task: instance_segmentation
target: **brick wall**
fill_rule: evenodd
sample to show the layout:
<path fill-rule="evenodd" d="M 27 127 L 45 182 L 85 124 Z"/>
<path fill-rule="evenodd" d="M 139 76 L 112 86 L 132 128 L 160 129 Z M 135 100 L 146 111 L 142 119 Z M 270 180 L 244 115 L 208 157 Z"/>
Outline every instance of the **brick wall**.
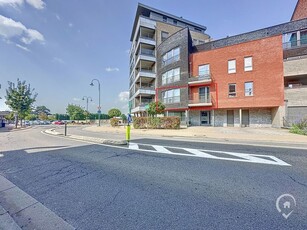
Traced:
<path fill-rule="evenodd" d="M 210 64 L 210 70 L 214 83 L 217 83 L 218 89 L 218 98 L 216 98 L 216 93 L 214 87 L 210 88 L 213 101 L 218 101 L 218 108 L 240 108 L 263 107 L 277 107 L 284 104 L 284 88 L 283 65 L 283 60 L 282 35 L 276 36 L 243 43 L 212 50 L 193 53 L 190 58 L 192 69 L 192 75 L 194 76 L 198 75 L 198 65 Z M 244 57 L 247 57 L 252 55 L 253 61 L 253 70 L 248 72 L 244 72 Z M 245 90 L 244 83 L 253 81 L 254 87 L 254 96 L 249 97 L 245 96 Z M 232 98 L 228 97 L 228 83 L 236 83 L 236 88 L 237 96 Z M 232 59 L 236 59 L 236 73 L 232 74 L 228 74 L 228 60 Z"/>
<path fill-rule="evenodd" d="M 302 19 L 307 18 L 307 0 L 298 0 L 298 2 L 295 9 L 291 19 L 291 21 L 299 20 Z"/>

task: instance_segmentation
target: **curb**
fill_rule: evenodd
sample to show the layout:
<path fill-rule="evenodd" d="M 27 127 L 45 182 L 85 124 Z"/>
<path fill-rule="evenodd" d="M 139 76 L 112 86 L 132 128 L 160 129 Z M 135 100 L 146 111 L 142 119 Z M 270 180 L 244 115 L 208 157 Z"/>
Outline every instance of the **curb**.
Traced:
<path fill-rule="evenodd" d="M 55 131 L 55 129 L 49 129 L 44 131 L 47 134 L 59 136 L 64 137 L 70 139 L 80 140 L 84 141 L 88 141 L 97 143 L 101 144 L 116 145 L 127 145 L 127 141 L 125 140 L 117 140 L 107 139 L 84 136 L 74 135 L 69 135 L 65 136 L 61 133 Z"/>
<path fill-rule="evenodd" d="M 76 229 L 60 217 L 41 203 L 26 193 L 4 177 L 0 175 L 0 229 L 11 229 L 15 230 L 24 229 L 35 229 L 58 230 L 71 230 Z"/>

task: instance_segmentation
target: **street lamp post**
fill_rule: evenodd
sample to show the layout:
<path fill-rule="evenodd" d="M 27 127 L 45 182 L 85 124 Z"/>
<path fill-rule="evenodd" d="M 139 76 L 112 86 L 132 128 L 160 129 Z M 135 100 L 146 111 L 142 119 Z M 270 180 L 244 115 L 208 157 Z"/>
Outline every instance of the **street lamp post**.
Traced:
<path fill-rule="evenodd" d="M 100 81 L 97 79 L 92 79 L 91 84 L 89 85 L 94 86 L 93 82 L 96 81 L 98 82 L 98 86 L 99 98 L 99 102 L 98 113 L 99 127 L 101 124 L 101 120 L 100 119 L 101 115 L 101 111 L 100 96 Z"/>
<path fill-rule="evenodd" d="M 85 100 L 86 98 L 86 106 L 87 104 L 86 109 L 87 113 L 88 111 L 88 103 L 90 98 L 90 101 L 93 101 L 92 98 L 93 97 L 83 96 L 82 100 Z"/>

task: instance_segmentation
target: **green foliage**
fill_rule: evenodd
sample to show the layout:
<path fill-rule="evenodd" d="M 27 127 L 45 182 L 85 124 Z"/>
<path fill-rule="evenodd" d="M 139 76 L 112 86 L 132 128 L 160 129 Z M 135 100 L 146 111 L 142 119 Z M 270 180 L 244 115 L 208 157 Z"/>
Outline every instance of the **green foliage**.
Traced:
<path fill-rule="evenodd" d="M 180 127 L 180 118 L 176 116 L 172 117 L 134 117 L 133 120 L 133 124 L 135 129 L 179 129 Z"/>
<path fill-rule="evenodd" d="M 70 120 L 70 119 L 69 115 L 65 114 L 56 114 L 54 115 L 55 119 L 53 120 Z"/>
<path fill-rule="evenodd" d="M 51 109 L 49 109 L 45 106 L 37 106 L 34 111 L 35 114 L 38 115 L 42 113 L 46 114 L 47 115 L 51 115 L 50 110 Z"/>
<path fill-rule="evenodd" d="M 121 118 L 124 122 L 127 121 L 127 116 L 125 114 L 121 114 Z"/>
<path fill-rule="evenodd" d="M 46 113 L 42 112 L 40 114 L 39 112 L 38 118 L 41 120 L 48 120 L 48 115 Z"/>
<path fill-rule="evenodd" d="M 9 113 L 11 114 L 5 116 L 5 119 L 10 121 L 14 121 L 15 120 L 15 116 L 13 112 Z"/>
<path fill-rule="evenodd" d="M 119 119 L 118 118 L 114 118 L 114 117 L 110 119 L 110 123 L 112 127 L 115 127 L 119 125 Z"/>
<path fill-rule="evenodd" d="M 165 106 L 162 102 L 158 101 L 160 102 L 152 102 L 149 104 L 149 108 L 145 111 L 147 111 L 149 115 L 154 116 L 158 114 L 163 114 L 165 110 Z"/>
<path fill-rule="evenodd" d="M 293 124 L 290 130 L 291 134 L 292 133 L 303 135 L 307 135 L 307 118 L 304 118 L 304 119 L 296 124 Z"/>
<path fill-rule="evenodd" d="M 120 117 L 121 115 L 121 111 L 120 110 L 116 108 L 113 108 L 108 111 L 108 116 L 111 118 L 116 117 Z"/>
<path fill-rule="evenodd" d="M 28 114 L 25 118 L 26 120 L 33 121 L 37 119 L 37 115 L 33 114 Z"/>
<path fill-rule="evenodd" d="M 31 89 L 30 84 L 26 85 L 26 81 L 21 81 L 17 78 L 17 84 L 14 83 L 9 81 L 8 83 L 9 85 L 8 89 L 6 91 L 6 97 L 5 95 L 6 102 L 5 102 L 13 112 L 16 112 L 21 119 L 25 118 L 26 115 L 30 114 L 31 109 L 34 102 L 36 101 L 37 93 L 34 93 L 34 89 Z"/>
<path fill-rule="evenodd" d="M 67 112 L 70 118 L 70 119 L 75 120 L 84 120 L 85 118 L 84 109 L 77 105 L 69 104 L 66 109 Z"/>

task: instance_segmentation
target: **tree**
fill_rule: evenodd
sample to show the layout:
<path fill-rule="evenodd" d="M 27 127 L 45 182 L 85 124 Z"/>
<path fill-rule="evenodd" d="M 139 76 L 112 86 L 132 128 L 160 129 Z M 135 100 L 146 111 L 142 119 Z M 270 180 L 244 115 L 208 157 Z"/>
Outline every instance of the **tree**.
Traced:
<path fill-rule="evenodd" d="M 39 112 L 38 118 L 41 120 L 48 120 L 48 115 L 46 113 L 42 112 L 40 114 Z"/>
<path fill-rule="evenodd" d="M 146 110 L 149 115 L 154 116 L 158 114 L 163 114 L 165 110 L 165 106 L 162 102 L 158 101 L 160 102 L 152 102 L 149 104 L 149 108 Z"/>
<path fill-rule="evenodd" d="M 5 119 L 10 121 L 14 121 L 15 120 L 15 116 L 13 112 L 9 113 L 11 114 L 5 116 Z"/>
<path fill-rule="evenodd" d="M 47 108 L 47 107 L 43 105 L 41 106 L 37 106 L 34 111 L 35 114 L 38 115 L 42 113 L 46 114 L 47 115 L 51 115 L 50 111 L 51 110 Z"/>
<path fill-rule="evenodd" d="M 121 115 L 122 120 L 125 124 L 127 120 L 127 116 L 125 114 L 121 114 Z"/>
<path fill-rule="evenodd" d="M 108 114 L 110 118 L 117 117 L 121 116 L 121 111 L 120 110 L 116 108 L 113 108 L 109 110 L 108 113 Z"/>
<path fill-rule="evenodd" d="M 32 121 L 37 119 L 37 115 L 33 114 L 29 114 L 24 118 L 27 120 Z"/>
<path fill-rule="evenodd" d="M 66 110 L 69 115 L 70 119 L 75 120 L 84 120 L 85 118 L 84 109 L 79 106 L 71 104 L 69 104 L 66 109 Z"/>
<path fill-rule="evenodd" d="M 32 108 L 33 103 L 36 101 L 37 93 L 34 93 L 34 89 L 31 89 L 30 84 L 26 85 L 26 81 L 20 81 L 18 78 L 16 86 L 13 82 L 8 81 L 9 87 L 6 91 L 6 97 L 5 95 L 6 102 L 5 102 L 13 112 L 17 113 L 18 117 L 17 117 L 15 125 L 17 129 L 18 118 L 23 119 L 26 115 L 30 114 L 30 112 Z"/>

